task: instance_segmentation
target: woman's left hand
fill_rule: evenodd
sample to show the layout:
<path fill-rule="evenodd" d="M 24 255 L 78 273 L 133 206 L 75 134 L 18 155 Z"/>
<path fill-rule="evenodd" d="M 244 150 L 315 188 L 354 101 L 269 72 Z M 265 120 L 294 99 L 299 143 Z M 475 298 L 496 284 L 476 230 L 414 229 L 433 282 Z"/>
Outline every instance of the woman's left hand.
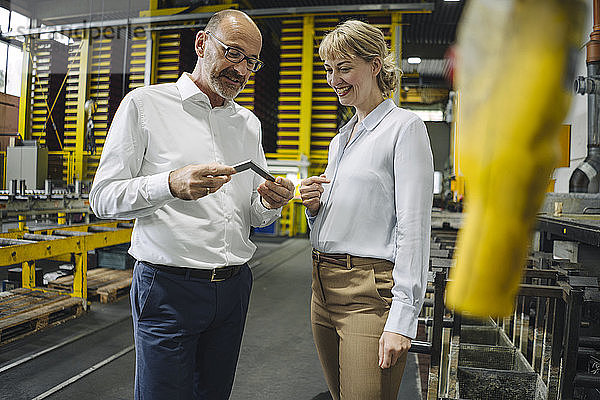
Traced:
<path fill-rule="evenodd" d="M 397 333 L 384 331 L 379 340 L 379 366 L 384 369 L 395 365 L 399 357 L 410 349 L 411 345 L 411 339 L 403 335 Z"/>
<path fill-rule="evenodd" d="M 260 185 L 257 189 L 258 192 L 261 196 L 263 204 L 267 209 L 274 209 L 282 207 L 288 203 L 293 197 L 295 188 L 294 184 L 291 180 L 277 176 L 275 183 L 267 180 Z"/>

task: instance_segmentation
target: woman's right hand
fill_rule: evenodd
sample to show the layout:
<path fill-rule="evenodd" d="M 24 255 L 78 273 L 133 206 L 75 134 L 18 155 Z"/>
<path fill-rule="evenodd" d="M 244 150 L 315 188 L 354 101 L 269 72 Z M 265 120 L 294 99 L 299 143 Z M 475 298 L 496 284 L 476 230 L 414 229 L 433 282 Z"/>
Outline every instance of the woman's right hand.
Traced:
<path fill-rule="evenodd" d="M 324 190 L 322 184 L 331 182 L 324 175 L 319 176 L 313 176 L 303 180 L 300 185 L 299 190 L 303 205 L 307 208 L 310 215 L 314 216 L 318 213 L 320 206 L 320 197 Z"/>

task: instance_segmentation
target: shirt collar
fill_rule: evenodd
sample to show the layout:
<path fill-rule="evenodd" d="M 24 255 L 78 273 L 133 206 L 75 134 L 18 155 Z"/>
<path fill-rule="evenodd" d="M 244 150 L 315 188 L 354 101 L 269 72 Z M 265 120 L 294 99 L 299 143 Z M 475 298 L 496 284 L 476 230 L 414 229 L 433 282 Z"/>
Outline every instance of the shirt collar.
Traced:
<path fill-rule="evenodd" d="M 202 91 L 200 89 L 191 78 L 190 73 L 184 72 L 179 78 L 176 83 L 179 92 L 182 100 L 182 102 L 191 101 L 198 103 L 202 103 L 210 108 L 211 106 L 210 101 L 207 95 Z M 226 98 L 222 107 L 220 108 L 234 108 L 234 102 Z"/>
<path fill-rule="evenodd" d="M 361 123 L 367 131 L 371 131 L 376 128 L 386 115 L 392 110 L 396 107 L 396 106 L 392 99 L 386 99 L 381 103 L 367 115 Z M 345 133 L 353 128 L 357 121 L 358 117 L 356 113 L 354 115 L 340 130 L 341 133 Z"/>
<path fill-rule="evenodd" d="M 383 119 L 390 111 L 396 107 L 396 106 L 392 99 L 386 99 L 381 103 L 366 116 L 362 122 L 365 128 L 370 131 L 376 128 Z"/>
<path fill-rule="evenodd" d="M 358 117 L 356 113 L 355 113 L 349 121 L 340 128 L 340 133 L 344 134 L 348 132 L 353 128 L 357 121 Z"/>

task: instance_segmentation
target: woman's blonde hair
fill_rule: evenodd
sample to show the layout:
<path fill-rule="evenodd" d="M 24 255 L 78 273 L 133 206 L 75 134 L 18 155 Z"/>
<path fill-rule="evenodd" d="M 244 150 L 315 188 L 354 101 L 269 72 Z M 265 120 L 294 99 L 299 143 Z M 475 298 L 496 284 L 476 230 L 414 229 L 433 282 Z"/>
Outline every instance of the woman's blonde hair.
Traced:
<path fill-rule="evenodd" d="M 382 31 L 376 27 L 358 20 L 348 20 L 338 25 L 333 31 L 325 35 L 319 47 L 319 54 L 322 60 L 346 56 L 350 53 L 353 55 L 361 58 L 367 62 L 371 62 L 375 57 L 379 57 L 382 61 L 382 67 L 377 76 L 377 80 L 378 86 L 385 98 L 389 97 L 394 90 L 398 87 L 401 74 L 400 70 L 396 65 L 394 56 L 388 48 Z"/>

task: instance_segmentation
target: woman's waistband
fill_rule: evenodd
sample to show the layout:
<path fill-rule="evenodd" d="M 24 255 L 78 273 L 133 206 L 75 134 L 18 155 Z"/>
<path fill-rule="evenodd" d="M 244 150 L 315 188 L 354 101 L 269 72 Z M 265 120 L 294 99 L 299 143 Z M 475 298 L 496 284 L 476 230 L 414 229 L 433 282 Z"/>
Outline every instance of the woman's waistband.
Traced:
<path fill-rule="evenodd" d="M 392 263 L 388 260 L 378 258 L 354 256 L 346 253 L 329 253 L 321 252 L 313 248 L 312 253 L 312 259 L 318 263 L 326 262 L 332 264 L 339 266 L 348 268 L 352 268 L 352 266 L 358 266 L 371 264 L 379 262 L 387 262 Z"/>

